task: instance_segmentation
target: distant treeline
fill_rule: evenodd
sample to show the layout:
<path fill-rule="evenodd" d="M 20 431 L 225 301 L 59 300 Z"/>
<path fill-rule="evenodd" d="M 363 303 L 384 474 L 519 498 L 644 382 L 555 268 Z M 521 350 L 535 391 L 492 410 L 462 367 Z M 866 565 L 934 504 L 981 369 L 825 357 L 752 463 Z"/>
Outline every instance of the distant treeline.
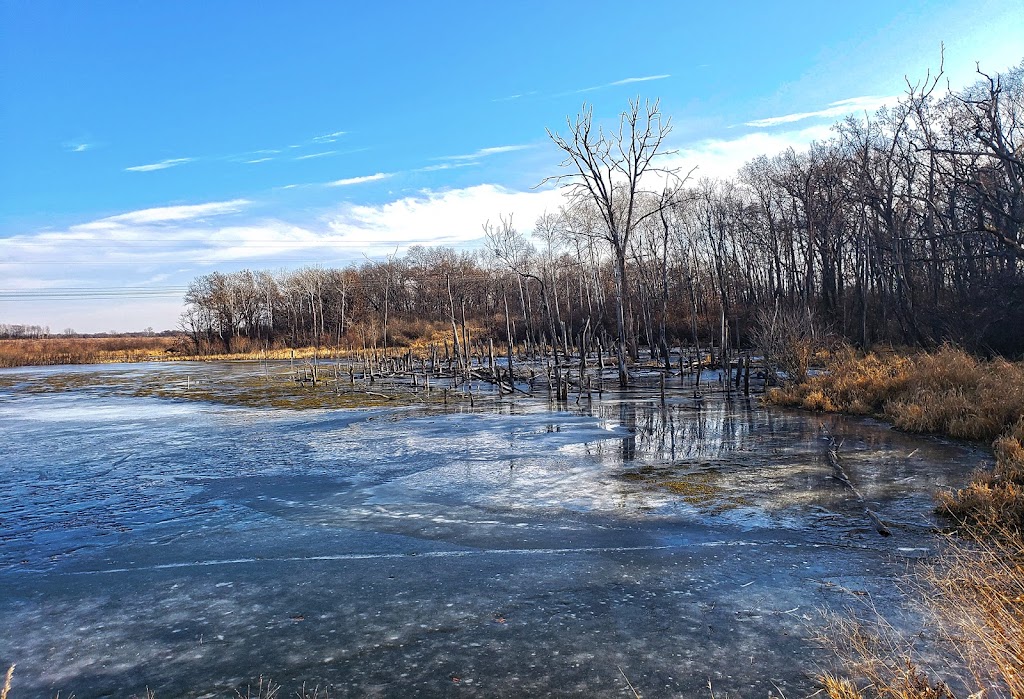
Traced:
<path fill-rule="evenodd" d="M 16 324 L 0 324 L 0 339 L 33 338 L 41 338 L 50 336 L 50 330 L 48 326 Z"/>
<path fill-rule="evenodd" d="M 49 326 L 17 324 L 0 324 L 0 339 L 38 339 L 54 337 L 58 334 L 52 333 Z M 153 337 L 158 336 L 163 337 L 176 336 L 180 334 L 180 330 L 167 330 L 156 332 L 151 328 L 137 332 L 120 332 L 112 331 L 108 333 L 77 333 L 74 329 L 66 328 L 59 333 L 59 337 L 92 338 L 107 338 L 111 337 L 128 338 Z"/>
<path fill-rule="evenodd" d="M 803 151 L 756 158 L 730 180 L 687 180 L 629 164 L 636 153 L 654 163 L 670 125 L 662 122 L 656 105 L 623 113 L 625 142 L 594 135 L 586 112 L 557 146 L 585 163 L 567 175 L 574 187 L 566 206 L 535 221 L 528 239 L 498 212 L 486 228 L 488 247 L 473 253 L 415 246 L 404 255 L 338 269 L 313 267 L 276 274 L 248 271 L 204 275 L 191 282 L 181 323 L 198 353 L 283 345 L 392 346 L 408 344 L 445 328 L 451 336 L 465 324 L 496 340 L 535 343 L 564 351 L 580 337 L 609 346 L 621 335 L 629 354 L 648 344 L 657 355 L 673 344 L 745 346 L 829 332 L 863 346 L 880 342 L 934 347 L 947 340 L 977 351 L 1020 355 L 1024 344 L 1024 63 L 1002 75 L 985 76 L 966 90 L 943 93 L 938 76 L 913 87 L 896 106 L 835 124 L 833 136 Z M 603 180 L 587 177 L 587 154 L 610 168 L 607 191 L 592 191 Z M 615 171 L 665 183 L 645 190 Z"/>

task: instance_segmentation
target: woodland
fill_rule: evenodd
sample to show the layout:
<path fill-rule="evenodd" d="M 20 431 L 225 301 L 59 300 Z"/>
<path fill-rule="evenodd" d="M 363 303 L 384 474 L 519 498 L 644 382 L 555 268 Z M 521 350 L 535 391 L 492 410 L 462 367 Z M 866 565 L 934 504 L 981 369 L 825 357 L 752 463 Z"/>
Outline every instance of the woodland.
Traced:
<path fill-rule="evenodd" d="M 477 337 L 558 353 L 602 347 L 618 355 L 621 383 L 628 382 L 628 363 L 644 348 L 666 361 L 671 346 L 742 348 L 838 337 L 860 347 L 884 344 L 930 348 L 949 342 L 984 355 L 1020 356 L 1024 345 L 1024 62 L 1003 74 L 978 73 L 978 81 L 963 90 L 949 90 L 941 72 L 911 84 L 895 106 L 835 123 L 830 137 L 801 152 L 792 150 L 751 160 L 731 179 L 708 179 L 667 167 L 673 153 L 665 146 L 673 125 L 656 102 L 633 101 L 611 128 L 597 125 L 587 107 L 561 130 L 547 132 L 566 159 L 550 180 L 565 189 L 565 205 L 520 229 L 513 212 L 499 212 L 481 227 L 485 244 L 475 251 L 426 246 L 341 268 L 317 266 L 278 272 L 249 270 L 201 275 L 190 283 L 180 324 L 196 354 L 304 346 L 389 349 L 427 341 L 449 330 L 456 354 L 469 326 Z"/>

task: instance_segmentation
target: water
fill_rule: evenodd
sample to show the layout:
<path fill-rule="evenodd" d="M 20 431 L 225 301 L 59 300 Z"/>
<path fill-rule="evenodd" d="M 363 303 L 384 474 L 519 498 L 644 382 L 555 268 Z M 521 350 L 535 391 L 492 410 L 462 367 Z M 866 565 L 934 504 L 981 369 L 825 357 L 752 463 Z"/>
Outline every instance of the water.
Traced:
<path fill-rule="evenodd" d="M 626 680 L 645 697 L 678 696 L 729 696 L 807 695 L 831 657 L 815 643 L 823 610 L 872 605 L 884 612 L 901 601 L 891 582 L 934 548 L 932 497 L 937 488 L 962 485 L 988 459 L 981 450 L 948 441 L 904 435 L 875 421 L 766 409 L 753 400 L 671 398 L 666 406 L 645 392 L 611 394 L 557 411 L 542 399 L 478 400 L 475 405 L 296 411 L 135 396 L 125 389 L 146 381 L 173 383 L 202 371 L 211 384 L 255 369 L 230 365 L 137 365 L 0 371 L 0 664 L 18 663 L 13 696 L 125 697 L 152 689 L 158 697 L 230 696 L 262 675 L 284 685 L 283 696 L 318 684 L 337 696 L 633 696 Z M 823 421 L 839 443 L 845 469 L 893 534 L 882 538 L 848 487 L 833 478 L 820 428 Z"/>

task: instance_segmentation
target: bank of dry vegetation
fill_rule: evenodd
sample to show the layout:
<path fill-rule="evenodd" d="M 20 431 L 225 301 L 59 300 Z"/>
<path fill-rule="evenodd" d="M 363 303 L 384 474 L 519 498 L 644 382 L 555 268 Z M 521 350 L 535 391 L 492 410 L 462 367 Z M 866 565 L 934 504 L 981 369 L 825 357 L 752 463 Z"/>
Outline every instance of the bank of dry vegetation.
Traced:
<path fill-rule="evenodd" d="M 151 361 L 165 358 L 174 346 L 181 343 L 178 338 L 171 336 L 112 336 L 108 337 L 49 337 L 0 339 L 0 368 L 23 366 L 36 366 Z"/>
<path fill-rule="evenodd" d="M 977 697 L 1024 697 L 1024 364 L 999 359 L 984 361 L 947 345 L 936 352 L 906 356 L 887 351 L 858 354 L 846 348 L 832 354 L 824 373 L 770 392 L 769 401 L 813 410 L 878 416 L 905 430 L 975 440 L 991 440 L 996 461 L 993 470 L 975 474 L 967 488 L 940 494 L 938 509 L 958 525 L 957 533 L 944 542 L 939 559 L 921 570 L 911 587 L 929 625 L 927 636 L 937 645 L 942 661 L 924 661 L 918 647 L 882 620 L 840 620 L 829 635 L 846 664 L 845 677 L 825 676 L 825 692 L 834 699 L 885 697 L 913 699 L 952 698 L 965 690 Z"/>
<path fill-rule="evenodd" d="M 1024 532 L 1024 364 L 997 359 L 985 361 L 946 345 L 933 353 L 922 352 L 907 356 L 884 350 L 861 355 L 847 348 L 833 353 L 824 372 L 797 383 L 771 391 L 767 399 L 777 404 L 795 406 L 811 410 L 876 416 L 891 422 L 897 427 L 912 432 L 936 434 L 968 440 L 992 440 L 997 464 L 991 472 L 977 474 L 967 488 L 941 496 L 940 507 L 944 512 L 968 524 Z"/>

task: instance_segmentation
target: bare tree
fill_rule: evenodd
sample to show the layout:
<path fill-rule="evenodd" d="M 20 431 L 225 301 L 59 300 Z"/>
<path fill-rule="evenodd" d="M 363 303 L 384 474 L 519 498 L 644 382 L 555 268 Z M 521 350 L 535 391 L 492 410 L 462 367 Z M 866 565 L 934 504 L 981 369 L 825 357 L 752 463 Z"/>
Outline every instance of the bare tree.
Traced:
<path fill-rule="evenodd" d="M 600 126 L 594 129 L 592 107 L 585 105 L 574 121 L 567 119 L 568 137 L 547 130 L 550 138 L 567 156 L 561 165 L 570 172 L 547 179 L 567 186 L 572 200 L 593 202 L 603 222 L 602 238 L 610 245 L 615 261 L 617 355 L 620 386 L 628 386 L 629 377 L 626 361 L 626 335 L 625 306 L 628 295 L 626 265 L 631 236 L 642 220 L 659 212 L 662 205 L 642 209 L 639 205 L 645 193 L 662 200 L 661 188 L 645 190 L 644 186 L 654 186 L 653 175 L 659 174 L 670 179 L 675 178 L 675 170 L 658 167 L 654 162 L 657 156 L 670 154 L 663 149 L 665 140 L 671 130 L 671 119 L 662 117 L 658 101 L 642 103 L 639 98 L 631 101 L 628 109 L 621 113 L 617 131 L 606 131 Z"/>
<path fill-rule="evenodd" d="M 494 256 L 506 264 L 508 268 L 522 279 L 534 280 L 538 283 L 556 365 L 558 361 L 558 340 L 548 292 L 548 285 L 543 278 L 532 271 L 536 261 L 536 250 L 513 226 L 511 216 L 506 219 L 503 215 L 499 220 L 499 226 L 494 226 L 488 221 L 483 226 L 489 249 Z"/>

